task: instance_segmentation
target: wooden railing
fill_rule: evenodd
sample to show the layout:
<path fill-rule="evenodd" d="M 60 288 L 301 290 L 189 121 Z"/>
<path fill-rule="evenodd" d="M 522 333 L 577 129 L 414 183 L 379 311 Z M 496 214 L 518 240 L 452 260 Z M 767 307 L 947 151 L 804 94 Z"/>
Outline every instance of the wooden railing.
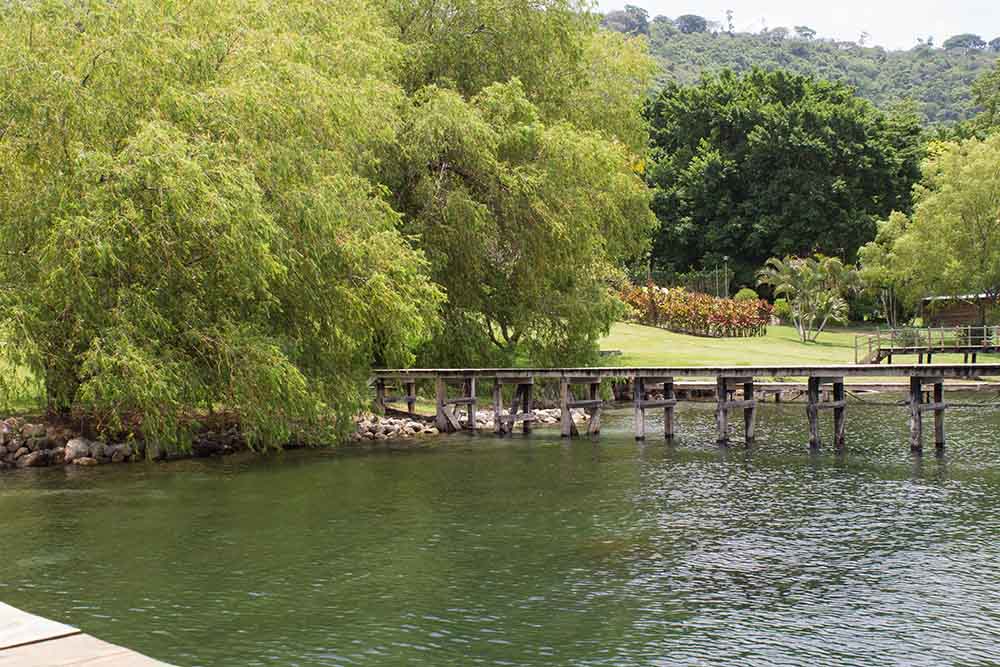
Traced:
<path fill-rule="evenodd" d="M 855 336 L 855 363 L 860 364 L 880 363 L 884 359 L 890 359 L 894 355 L 912 354 L 921 355 L 932 355 L 936 353 L 946 353 L 975 354 L 979 352 L 1000 350 L 1000 326 L 962 326 L 960 327 L 932 327 L 879 330 L 874 333 Z"/>

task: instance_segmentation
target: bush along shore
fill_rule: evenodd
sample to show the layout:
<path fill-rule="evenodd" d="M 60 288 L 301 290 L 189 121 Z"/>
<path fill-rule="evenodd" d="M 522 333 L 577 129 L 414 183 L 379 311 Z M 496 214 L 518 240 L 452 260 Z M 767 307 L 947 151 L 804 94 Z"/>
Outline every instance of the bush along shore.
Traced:
<path fill-rule="evenodd" d="M 0 470 L 17 468 L 65 465 L 89 466 L 112 463 L 122 463 L 149 459 L 156 460 L 224 455 L 247 450 L 247 445 L 237 426 L 204 431 L 194 436 L 189 452 L 168 452 L 162 448 L 135 441 L 110 444 L 86 438 L 66 427 L 12 417 L 0 422 Z M 357 426 L 351 439 L 358 443 L 432 437 L 440 434 L 432 419 L 420 416 L 402 416 L 364 414 L 355 419 Z M 551 426 L 559 423 L 559 409 L 539 409 L 534 411 L 536 418 L 535 426 Z M 494 415 L 491 409 L 476 412 L 477 429 L 492 430 L 494 425 Z M 581 411 L 574 411 L 574 420 L 584 420 L 586 415 Z"/>

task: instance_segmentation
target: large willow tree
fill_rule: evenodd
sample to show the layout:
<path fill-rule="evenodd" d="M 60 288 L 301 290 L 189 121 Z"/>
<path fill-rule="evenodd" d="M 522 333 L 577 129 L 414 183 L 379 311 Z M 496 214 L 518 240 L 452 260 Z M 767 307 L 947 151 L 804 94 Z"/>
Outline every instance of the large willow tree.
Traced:
<path fill-rule="evenodd" d="M 608 290 L 609 280 L 623 264 L 645 253 L 655 222 L 642 174 L 648 134 L 640 111 L 654 70 L 640 42 L 600 30 L 586 3 L 569 0 L 381 0 L 407 49 L 402 78 L 410 95 L 401 132 L 385 172 L 407 230 L 431 261 L 433 278 L 446 289 L 448 301 L 441 311 L 444 324 L 422 355 L 426 364 L 570 364 L 587 362 L 596 355 L 597 342 L 617 316 L 617 302 Z"/>
<path fill-rule="evenodd" d="M 81 0 L 4 3 L 0 13 L 0 319 L 4 349 L 43 378 L 52 409 L 88 408 L 114 428 L 123 415 L 137 415 L 147 436 L 169 443 L 183 443 L 185 415 L 218 408 L 235 412 L 253 445 L 277 445 L 301 434 L 315 438 L 343 433 L 364 398 L 364 380 L 372 361 L 400 365 L 412 360 L 410 350 L 426 338 L 441 294 L 427 279 L 425 260 L 398 232 L 399 219 L 375 179 L 379 156 L 394 142 L 405 92 L 396 83 L 400 44 L 383 29 L 383 18 L 361 0 L 270 2 L 262 0 Z"/>

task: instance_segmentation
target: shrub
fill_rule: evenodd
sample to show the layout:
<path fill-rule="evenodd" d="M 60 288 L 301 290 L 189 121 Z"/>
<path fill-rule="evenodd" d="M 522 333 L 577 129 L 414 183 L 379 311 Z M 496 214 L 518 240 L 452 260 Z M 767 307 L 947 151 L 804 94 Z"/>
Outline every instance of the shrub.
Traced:
<path fill-rule="evenodd" d="M 746 337 L 764 335 L 772 313 L 771 305 L 760 299 L 754 301 L 717 298 L 709 295 L 688 291 L 682 288 L 661 288 L 651 283 L 644 287 L 629 285 L 622 290 L 619 295 L 629 308 L 636 321 L 682 333 L 716 337 Z"/>
<path fill-rule="evenodd" d="M 757 292 L 751 288 L 743 287 L 737 293 L 734 297 L 734 300 L 739 301 L 758 301 L 760 298 Z"/>
<path fill-rule="evenodd" d="M 787 300 L 783 298 L 777 298 L 773 305 L 773 310 L 774 316 L 778 318 L 781 322 L 786 324 L 791 321 L 792 314 L 791 307 Z"/>

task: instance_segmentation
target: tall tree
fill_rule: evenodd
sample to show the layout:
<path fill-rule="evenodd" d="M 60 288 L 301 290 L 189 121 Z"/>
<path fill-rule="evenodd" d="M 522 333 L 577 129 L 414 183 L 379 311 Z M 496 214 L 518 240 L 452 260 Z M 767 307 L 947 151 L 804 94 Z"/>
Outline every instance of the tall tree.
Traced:
<path fill-rule="evenodd" d="M 403 92 L 392 82 L 400 48 L 363 0 L 280 2 L 218 0 L 185 2 L 85 0 L 8 4 L 0 14 L 0 330 L 3 346 L 44 380 L 52 409 L 85 408 L 109 428 L 134 415 L 146 436 L 166 444 L 183 444 L 187 415 L 217 406 L 235 414 L 253 446 L 279 445 L 300 434 L 321 442 L 347 432 L 367 393 L 365 384 L 372 360 L 403 364 L 412 361 L 412 349 L 429 336 L 440 294 L 427 278 L 428 265 L 397 230 L 399 216 L 386 204 L 374 179 L 378 153 L 393 139 Z"/>
<path fill-rule="evenodd" d="M 702 16 L 690 14 L 686 14 L 678 17 L 673 22 L 681 32 L 686 34 L 695 33 L 702 33 L 707 31 L 708 27 L 708 21 Z"/>
<path fill-rule="evenodd" d="M 1000 295 L 1000 134 L 995 134 L 984 140 L 970 139 L 963 142 L 936 144 L 923 168 L 923 179 L 915 191 L 915 208 L 908 225 L 892 246 L 890 261 L 900 286 L 913 304 L 928 296 L 957 296 L 973 294 L 986 296 L 976 300 L 980 310 L 980 322 L 984 324 L 987 304 L 996 304 Z"/>
<path fill-rule="evenodd" d="M 647 178 L 655 189 L 653 208 L 663 225 L 654 243 L 653 262 L 665 269 L 681 270 L 713 265 L 727 254 L 740 282 L 750 282 L 754 272 L 768 257 L 822 252 L 853 261 L 857 247 L 875 236 L 874 218 L 887 216 L 892 209 L 909 210 L 911 187 L 918 174 L 920 126 L 916 115 L 904 109 L 886 116 L 845 86 L 782 72 L 754 71 L 741 77 L 727 71 L 692 86 L 668 85 L 649 107 L 655 155 Z"/>
<path fill-rule="evenodd" d="M 389 5 L 403 39 L 419 52 L 418 66 L 407 71 L 407 84 L 414 92 L 398 142 L 383 168 L 407 232 L 431 260 L 434 277 L 447 291 L 448 301 L 441 311 L 444 325 L 422 354 L 426 363 L 446 364 L 579 363 L 596 357 L 597 340 L 615 318 L 615 302 L 608 290 L 608 279 L 623 263 L 645 254 L 655 220 L 648 208 L 650 194 L 641 177 L 649 134 L 640 110 L 654 70 L 639 41 L 602 29 L 573 2 L 524 0 L 513 2 L 494 0 L 394 0 Z"/>

